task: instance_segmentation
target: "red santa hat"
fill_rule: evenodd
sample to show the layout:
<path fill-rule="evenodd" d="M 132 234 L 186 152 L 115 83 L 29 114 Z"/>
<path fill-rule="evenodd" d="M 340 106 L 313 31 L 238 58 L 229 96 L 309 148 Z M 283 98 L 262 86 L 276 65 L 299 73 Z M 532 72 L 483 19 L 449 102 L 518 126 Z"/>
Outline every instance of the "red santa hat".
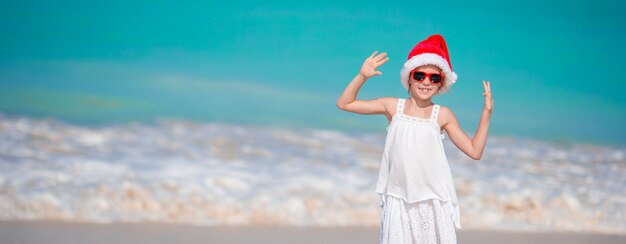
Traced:
<path fill-rule="evenodd" d="M 408 56 L 408 58 L 400 72 L 400 77 L 402 85 L 408 90 L 409 86 L 408 82 L 411 71 L 420 66 L 427 65 L 434 65 L 440 68 L 445 75 L 444 84 L 439 90 L 437 94 L 442 94 L 448 91 L 452 85 L 456 82 L 457 78 L 456 73 L 452 71 L 452 67 L 449 56 L 447 46 L 443 37 L 439 34 L 435 34 L 420 42 L 412 49 Z"/>

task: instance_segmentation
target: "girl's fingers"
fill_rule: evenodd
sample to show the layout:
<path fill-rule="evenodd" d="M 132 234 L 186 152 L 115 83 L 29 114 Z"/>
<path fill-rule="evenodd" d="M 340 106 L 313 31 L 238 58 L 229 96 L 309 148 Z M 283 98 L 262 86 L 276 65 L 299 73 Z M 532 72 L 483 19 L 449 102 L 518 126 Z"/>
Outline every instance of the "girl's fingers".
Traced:
<path fill-rule="evenodd" d="M 380 54 L 373 59 L 378 62 L 384 58 L 384 57 L 388 54 L 384 52 Z"/>
<path fill-rule="evenodd" d="M 378 62 L 377 67 L 385 63 L 389 60 L 389 57 L 386 58 Z"/>
<path fill-rule="evenodd" d="M 373 58 L 378 52 L 379 51 L 374 51 L 370 56 L 369 58 Z"/>
<path fill-rule="evenodd" d="M 490 82 L 488 81 L 483 80 L 483 82 L 484 88 L 486 92 L 491 93 L 490 86 Z"/>

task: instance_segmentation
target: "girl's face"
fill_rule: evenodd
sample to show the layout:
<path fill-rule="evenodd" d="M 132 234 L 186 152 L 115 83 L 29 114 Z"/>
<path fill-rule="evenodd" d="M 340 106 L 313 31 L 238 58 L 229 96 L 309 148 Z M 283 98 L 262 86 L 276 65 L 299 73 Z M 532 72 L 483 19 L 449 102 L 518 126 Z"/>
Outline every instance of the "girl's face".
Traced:
<path fill-rule="evenodd" d="M 415 69 L 414 73 L 418 72 L 422 72 L 426 74 L 425 78 L 421 81 L 416 80 L 411 74 L 409 80 L 410 93 L 412 96 L 416 96 L 424 100 L 431 99 L 438 91 L 445 81 L 442 81 L 437 83 L 433 83 L 432 80 L 433 78 L 428 75 L 429 73 L 430 75 L 437 74 L 442 75 L 441 70 L 435 66 L 430 65 L 426 66 L 422 66 Z"/>

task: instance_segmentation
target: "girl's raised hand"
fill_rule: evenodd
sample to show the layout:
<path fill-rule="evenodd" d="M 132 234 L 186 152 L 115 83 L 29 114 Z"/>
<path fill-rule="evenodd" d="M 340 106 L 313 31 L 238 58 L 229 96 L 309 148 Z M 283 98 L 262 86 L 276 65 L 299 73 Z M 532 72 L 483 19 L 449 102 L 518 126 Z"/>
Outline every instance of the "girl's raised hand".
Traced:
<path fill-rule="evenodd" d="M 492 93 L 490 87 L 490 82 L 488 81 L 483 80 L 484 89 L 485 89 L 484 93 L 483 94 L 485 97 L 485 102 L 484 109 L 488 111 L 487 112 L 491 113 L 493 110 L 494 101 L 493 103 Z"/>
<path fill-rule="evenodd" d="M 384 52 L 377 55 L 378 51 L 375 51 L 374 53 L 365 60 L 360 70 L 360 74 L 363 76 L 367 79 L 377 75 L 382 75 L 382 72 L 376 70 L 377 68 L 389 60 L 389 58 L 385 56 L 388 54 Z"/>

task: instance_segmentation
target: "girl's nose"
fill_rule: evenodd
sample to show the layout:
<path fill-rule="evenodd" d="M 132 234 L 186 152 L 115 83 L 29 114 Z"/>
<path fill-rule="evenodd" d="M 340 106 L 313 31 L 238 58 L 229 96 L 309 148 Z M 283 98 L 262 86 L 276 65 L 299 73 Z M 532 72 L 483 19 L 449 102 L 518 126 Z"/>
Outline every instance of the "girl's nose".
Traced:
<path fill-rule="evenodd" d="M 429 77 L 425 77 L 423 81 L 421 82 L 424 84 L 431 85 L 431 81 Z"/>

